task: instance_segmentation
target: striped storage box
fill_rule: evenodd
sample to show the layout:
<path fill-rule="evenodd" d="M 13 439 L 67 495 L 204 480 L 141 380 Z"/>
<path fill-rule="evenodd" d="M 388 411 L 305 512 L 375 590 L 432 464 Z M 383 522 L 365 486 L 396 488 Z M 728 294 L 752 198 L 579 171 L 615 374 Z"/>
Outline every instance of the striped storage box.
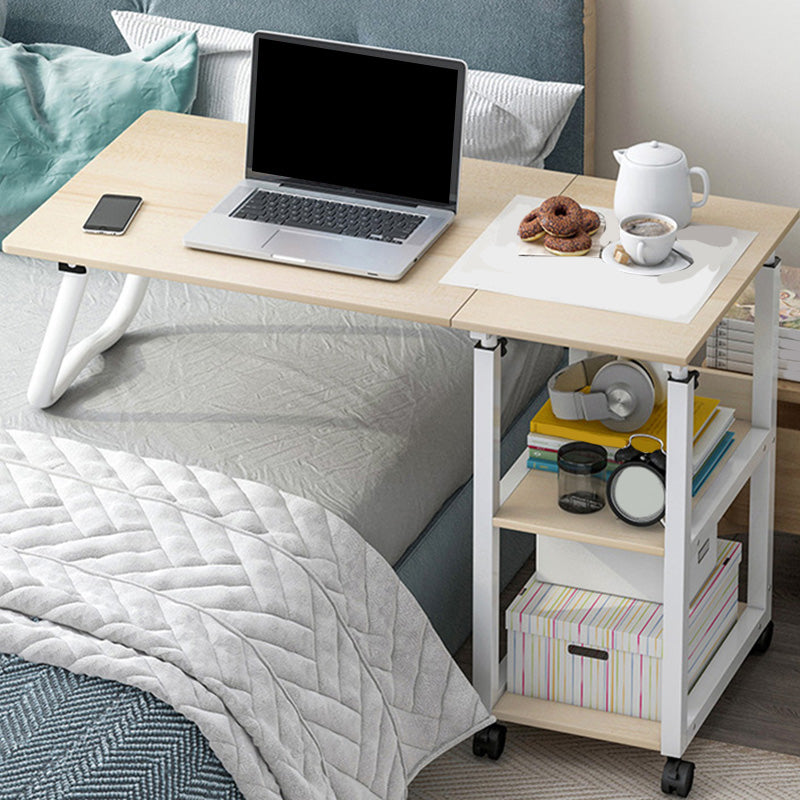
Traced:
<path fill-rule="evenodd" d="M 658 721 L 661 715 L 660 674 L 662 651 L 663 608 L 661 604 L 537 581 L 535 574 L 507 610 L 508 647 L 507 668 L 508 690 L 514 693 Z M 693 685 L 734 623 L 737 615 L 739 566 L 741 559 L 741 544 L 720 539 L 716 567 L 693 601 L 689 616 L 689 684 Z"/>

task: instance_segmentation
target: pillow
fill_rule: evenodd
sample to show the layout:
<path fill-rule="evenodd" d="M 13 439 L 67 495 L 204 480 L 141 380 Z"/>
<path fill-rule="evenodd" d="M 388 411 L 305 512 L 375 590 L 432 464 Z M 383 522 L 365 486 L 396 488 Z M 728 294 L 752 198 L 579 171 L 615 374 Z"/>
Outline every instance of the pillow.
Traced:
<path fill-rule="evenodd" d="M 463 152 L 465 156 L 542 168 L 545 159 L 553 150 L 575 103 L 583 90 L 581 85 L 555 82 L 544 82 L 517 76 L 473 70 L 468 70 L 465 108 L 465 128 Z"/>
<path fill-rule="evenodd" d="M 543 167 L 545 158 L 553 150 L 575 103 L 583 89 L 580 85 L 539 81 L 505 74 L 469 70 L 465 103 L 464 155 L 472 157 L 538 167 Z M 174 31 L 193 31 L 197 34 L 200 50 L 200 62 L 198 98 L 193 111 L 198 114 L 243 122 L 247 121 L 249 108 L 250 61 L 252 34 L 227 28 L 126 11 L 112 11 L 112 16 L 121 34 L 131 49 L 141 48 Z"/>
<path fill-rule="evenodd" d="M 189 112 L 196 90 L 198 49 L 195 35 L 185 34 L 170 37 L 139 52 L 110 56 L 71 46 L 50 44 L 21 45 L 0 39 L 0 240 L 143 113 L 152 109 Z"/>
<path fill-rule="evenodd" d="M 121 34 L 132 51 L 146 47 L 168 35 L 178 32 L 194 32 L 197 37 L 199 52 L 199 66 L 197 95 L 192 111 L 199 115 L 243 122 L 247 121 L 249 109 L 250 68 L 253 34 L 244 31 L 127 11 L 111 11 L 112 17 Z"/>

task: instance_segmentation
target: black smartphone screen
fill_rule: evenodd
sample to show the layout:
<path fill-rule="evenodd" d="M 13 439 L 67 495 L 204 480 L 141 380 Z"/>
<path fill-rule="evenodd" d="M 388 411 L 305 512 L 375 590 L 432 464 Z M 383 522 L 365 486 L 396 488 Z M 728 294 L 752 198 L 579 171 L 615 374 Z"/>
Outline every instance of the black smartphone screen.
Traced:
<path fill-rule="evenodd" d="M 142 197 L 108 194 L 104 194 L 100 199 L 84 224 L 84 230 L 91 232 L 123 233 L 142 202 Z"/>

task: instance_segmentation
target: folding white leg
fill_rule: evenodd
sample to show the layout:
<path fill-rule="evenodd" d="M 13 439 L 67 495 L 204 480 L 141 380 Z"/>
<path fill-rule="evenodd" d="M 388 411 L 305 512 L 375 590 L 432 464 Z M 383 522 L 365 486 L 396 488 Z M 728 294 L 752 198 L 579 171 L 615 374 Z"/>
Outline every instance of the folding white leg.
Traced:
<path fill-rule="evenodd" d="M 497 337 L 478 334 L 470 334 L 478 341 L 474 351 L 474 433 L 473 561 L 473 684 L 485 705 L 490 711 L 501 693 L 499 670 L 499 529 L 493 526 L 492 521 L 499 504 L 500 460 L 500 428 L 501 344 Z"/>
<path fill-rule="evenodd" d="M 683 367 L 671 368 L 668 384 L 667 455 L 666 489 L 667 497 L 667 512 L 665 518 L 665 531 L 663 632 L 661 753 L 674 758 L 682 756 L 687 744 L 688 641 L 689 581 L 689 538 L 691 534 L 691 496 L 694 387 L 694 373 Z"/>
<path fill-rule="evenodd" d="M 62 280 L 29 385 L 27 398 L 30 404 L 38 408 L 47 408 L 57 401 L 90 360 L 116 343 L 126 331 L 142 302 L 149 279 L 141 276 L 127 275 L 118 299 L 107 319 L 97 331 L 80 341 L 67 353 L 67 348 L 83 295 L 88 277 L 85 267 L 60 264 L 59 268 L 62 272 Z"/>

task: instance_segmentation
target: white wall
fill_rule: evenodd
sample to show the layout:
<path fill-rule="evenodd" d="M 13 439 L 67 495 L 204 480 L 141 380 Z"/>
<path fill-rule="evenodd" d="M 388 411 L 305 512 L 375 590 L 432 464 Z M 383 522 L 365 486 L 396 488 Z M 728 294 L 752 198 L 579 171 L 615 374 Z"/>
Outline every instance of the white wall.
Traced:
<path fill-rule="evenodd" d="M 800 207 L 800 0 L 597 0 L 597 73 L 596 174 L 615 179 L 618 167 L 610 151 L 657 138 L 685 150 L 690 166 L 702 166 L 709 172 L 712 194 Z M 778 249 L 786 265 L 800 266 L 800 223 Z"/>

